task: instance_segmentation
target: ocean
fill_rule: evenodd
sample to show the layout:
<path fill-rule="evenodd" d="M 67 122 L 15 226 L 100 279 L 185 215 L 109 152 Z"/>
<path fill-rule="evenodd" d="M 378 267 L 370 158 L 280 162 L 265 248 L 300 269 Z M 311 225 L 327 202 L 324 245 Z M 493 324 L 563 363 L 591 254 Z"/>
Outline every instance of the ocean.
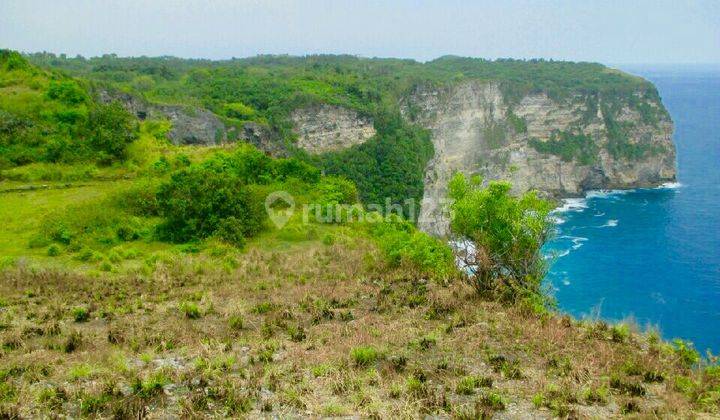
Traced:
<path fill-rule="evenodd" d="M 558 220 L 556 236 L 545 246 L 544 251 L 551 265 L 546 280 L 556 298 L 560 310 L 580 318 L 589 317 L 616 321 L 632 317 L 642 327 L 655 326 L 666 339 L 681 338 L 693 342 L 698 350 L 720 353 L 720 67 L 666 67 L 622 67 L 628 72 L 642 76 L 655 84 L 675 124 L 674 140 L 678 158 L 678 182 L 653 189 L 590 192 L 586 198 L 566 200 L 565 205 L 555 214 Z"/>

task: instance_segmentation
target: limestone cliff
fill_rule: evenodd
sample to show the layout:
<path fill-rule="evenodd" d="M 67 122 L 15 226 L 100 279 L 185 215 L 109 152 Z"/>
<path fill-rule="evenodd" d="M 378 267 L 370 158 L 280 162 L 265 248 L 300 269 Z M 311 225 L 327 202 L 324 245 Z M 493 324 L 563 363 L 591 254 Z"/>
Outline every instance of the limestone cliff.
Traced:
<path fill-rule="evenodd" d="M 363 143 L 376 134 L 372 120 L 359 114 L 353 110 L 342 107 L 322 104 L 297 109 L 291 115 L 298 137 L 297 146 L 313 154 L 339 150 Z"/>
<path fill-rule="evenodd" d="M 627 102 L 614 100 L 610 108 L 601 97 L 593 103 L 581 95 L 554 101 L 543 93 L 529 94 L 513 102 L 508 102 L 497 84 L 471 81 L 443 88 L 418 87 L 403 101 L 402 110 L 407 117 L 431 131 L 436 154 L 426 168 L 424 197 L 419 224 L 424 231 L 441 236 L 448 232 L 448 222 L 441 210 L 450 177 L 457 171 L 481 175 L 486 179 L 504 179 L 512 182 L 516 193 L 534 189 L 556 197 L 581 195 L 587 189 L 651 186 L 675 179 L 675 152 L 672 140 L 673 124 L 660 102 L 638 97 L 633 101 L 643 101 L 645 116 Z M 582 159 L 549 153 L 542 145 L 563 145 L 558 142 L 568 138 L 589 139 L 590 154 Z"/>

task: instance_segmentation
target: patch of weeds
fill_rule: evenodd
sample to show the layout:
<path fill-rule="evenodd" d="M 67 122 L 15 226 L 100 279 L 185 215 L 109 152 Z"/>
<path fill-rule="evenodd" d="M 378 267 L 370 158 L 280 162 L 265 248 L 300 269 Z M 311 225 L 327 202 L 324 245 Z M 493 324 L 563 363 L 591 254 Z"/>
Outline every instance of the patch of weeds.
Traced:
<path fill-rule="evenodd" d="M 699 363 L 701 357 L 691 342 L 684 341 L 680 339 L 675 339 L 672 343 L 671 351 L 680 361 L 684 366 L 689 368 Z"/>
<path fill-rule="evenodd" d="M 347 414 L 347 409 L 343 406 L 333 402 L 329 402 L 331 403 L 327 403 L 322 407 L 321 412 L 323 416 L 332 417 L 336 417 L 343 416 Z"/>
<path fill-rule="evenodd" d="M 80 323 L 88 321 L 90 317 L 90 313 L 88 309 L 84 307 L 76 307 L 72 309 L 71 313 L 73 318 L 75 322 Z"/>
<path fill-rule="evenodd" d="M 67 401 L 68 397 L 67 393 L 64 389 L 54 385 L 50 385 L 41 389 L 37 397 L 37 401 L 45 406 L 51 410 L 56 411 L 60 409 L 65 401 Z"/>
<path fill-rule="evenodd" d="M 492 387 L 493 383 L 493 379 L 489 377 L 477 376 L 473 375 L 471 376 L 466 376 L 461 379 L 456 386 L 456 393 L 462 395 L 470 395 L 474 394 L 476 388 L 485 387 Z"/>
<path fill-rule="evenodd" d="M 639 413 L 641 411 L 640 408 L 639 402 L 633 399 L 627 401 L 622 404 L 620 410 L 621 414 L 626 415 L 635 413 Z"/>
<path fill-rule="evenodd" d="M 61 347 L 62 351 L 66 353 L 71 353 L 77 350 L 82 344 L 83 339 L 82 338 L 82 334 L 78 331 L 72 331 L 64 341 Z"/>
<path fill-rule="evenodd" d="M 404 370 L 407 365 L 408 360 L 406 356 L 401 354 L 402 355 L 394 355 L 390 357 L 389 356 L 388 362 L 389 360 L 390 365 L 395 372 L 401 372 Z"/>
<path fill-rule="evenodd" d="M 665 379 L 665 375 L 661 372 L 657 370 L 648 370 L 643 373 L 643 381 L 649 383 L 660 383 L 664 381 Z"/>
<path fill-rule="evenodd" d="M 14 401 L 17 396 L 17 389 L 12 384 L 4 382 L 0 382 L 0 402 L 10 402 Z"/>
<path fill-rule="evenodd" d="M 489 392 L 481 394 L 476 403 L 481 406 L 487 408 L 494 411 L 501 411 L 505 409 L 505 401 L 503 397 L 499 394 L 495 392 Z"/>
<path fill-rule="evenodd" d="M 422 350 L 427 350 L 436 345 L 437 343 L 437 339 L 436 335 L 432 334 L 429 334 L 419 339 L 417 343 L 418 347 Z"/>
<path fill-rule="evenodd" d="M 102 412 L 107 406 L 111 402 L 111 397 L 107 395 L 103 394 L 97 395 L 88 395 L 86 394 L 81 397 L 80 402 L 80 410 L 82 414 L 87 415 L 96 414 Z"/>
<path fill-rule="evenodd" d="M 306 333 L 302 325 L 289 325 L 287 328 L 287 332 L 291 340 L 295 342 L 303 342 L 306 338 Z"/>
<path fill-rule="evenodd" d="M 335 315 L 332 310 L 333 308 L 332 303 L 323 298 L 308 296 L 300 304 L 301 309 L 309 313 L 313 324 L 318 324 L 324 321 L 328 321 L 333 319 Z"/>
<path fill-rule="evenodd" d="M 311 371 L 314 377 L 324 377 L 335 371 L 334 367 L 328 364 L 320 364 L 313 367 L 312 367 Z"/>
<path fill-rule="evenodd" d="M 48 247 L 47 252 L 47 256 L 51 257 L 55 257 L 60 255 L 61 253 L 61 248 L 57 244 L 53 244 Z"/>
<path fill-rule="evenodd" d="M 259 303 L 252 308 L 252 313 L 259 315 L 262 315 L 270 312 L 275 309 L 275 305 L 271 302 L 268 301 Z"/>
<path fill-rule="evenodd" d="M 600 386 L 602 387 L 594 388 L 590 387 L 586 388 L 582 391 L 582 399 L 585 403 L 590 404 L 599 404 L 603 405 L 608 402 L 609 392 L 608 388 L 605 386 Z"/>
<path fill-rule="evenodd" d="M 610 378 L 610 387 L 619 391 L 619 392 L 633 396 L 643 396 L 647 393 L 645 389 L 640 383 L 624 380 L 618 376 L 615 375 Z"/>
<path fill-rule="evenodd" d="M 630 335 L 630 329 L 628 325 L 623 323 L 613 325 L 610 329 L 610 337 L 612 341 L 620 343 L 624 343 L 629 339 Z"/>
<path fill-rule="evenodd" d="M 403 388 L 400 384 L 396 383 L 392 383 L 390 386 L 389 391 L 389 397 L 395 399 L 399 398 L 402 394 L 403 390 Z"/>
<path fill-rule="evenodd" d="M 408 395 L 415 398 L 420 398 L 424 397 L 427 393 L 427 389 L 424 376 L 415 374 L 408 376 L 407 381 L 406 379 L 405 389 Z"/>
<path fill-rule="evenodd" d="M 88 378 L 94 374 L 95 370 L 91 365 L 82 363 L 72 367 L 69 371 L 68 375 L 71 380 L 75 380 L 84 379 Z"/>
<path fill-rule="evenodd" d="M 169 383 L 169 379 L 161 372 L 155 372 L 143 381 L 141 378 L 135 378 L 131 387 L 134 394 L 144 399 L 148 399 L 158 395 L 162 390 L 165 385 Z"/>
<path fill-rule="evenodd" d="M 377 350 L 373 347 L 369 346 L 362 346 L 351 349 L 351 357 L 357 367 L 366 367 L 376 362 L 379 357 Z"/>
<path fill-rule="evenodd" d="M 236 314 L 235 315 L 231 315 L 228 320 L 228 325 L 231 330 L 235 331 L 239 331 L 243 329 L 244 327 L 244 319 L 242 315 Z"/>
<path fill-rule="evenodd" d="M 199 319 L 201 316 L 201 312 L 199 306 L 193 302 L 185 301 L 180 303 L 179 308 L 180 312 L 188 319 Z"/>
<path fill-rule="evenodd" d="M 572 371 L 572 365 L 569 358 L 565 356 L 562 357 L 554 356 L 548 360 L 548 370 L 556 376 L 561 377 L 565 377 L 569 375 Z"/>
<path fill-rule="evenodd" d="M 263 363 L 269 363 L 273 361 L 273 356 L 276 350 L 277 350 L 277 346 L 273 343 L 267 343 L 260 349 L 257 356 L 259 361 Z"/>
<path fill-rule="evenodd" d="M 572 390 L 566 387 L 561 388 L 554 384 L 551 384 L 546 388 L 544 393 L 536 394 L 533 398 L 533 403 L 537 408 L 544 407 L 548 408 L 556 417 L 565 418 L 569 416 L 572 412 L 570 404 L 578 402 L 576 395 Z"/>
<path fill-rule="evenodd" d="M 499 355 L 490 355 L 488 358 L 488 362 L 496 373 L 501 373 L 505 378 L 510 379 L 522 379 L 523 375 L 518 360 L 508 360 L 505 356 Z"/>

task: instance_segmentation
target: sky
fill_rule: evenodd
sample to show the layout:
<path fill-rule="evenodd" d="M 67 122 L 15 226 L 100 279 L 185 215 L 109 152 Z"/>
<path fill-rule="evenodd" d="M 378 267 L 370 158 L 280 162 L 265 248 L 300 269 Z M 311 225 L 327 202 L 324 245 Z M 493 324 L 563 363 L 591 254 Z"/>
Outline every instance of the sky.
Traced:
<path fill-rule="evenodd" d="M 289 54 L 342 53 L 371 57 L 402 57 L 425 61 L 449 54 L 493 59 L 499 57 L 556 59 L 610 63 L 720 63 L 720 0 L 694 1 L 537 0 L 479 1 L 386 0 L 382 1 L 312 0 L 0 0 L 0 47 L 28 52 L 47 51 L 72 55 L 94 56 L 112 52 L 121 56 L 160 55 L 217 59 L 265 54 Z"/>

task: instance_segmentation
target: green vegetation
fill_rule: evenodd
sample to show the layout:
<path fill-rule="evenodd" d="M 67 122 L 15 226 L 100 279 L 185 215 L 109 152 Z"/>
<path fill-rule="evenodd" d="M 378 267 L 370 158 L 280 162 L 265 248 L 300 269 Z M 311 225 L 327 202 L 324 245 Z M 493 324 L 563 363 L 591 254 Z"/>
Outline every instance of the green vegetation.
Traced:
<path fill-rule="evenodd" d="M 36 162 L 65 162 L 94 161 L 103 164 L 108 164 L 124 159 L 127 146 L 137 138 L 135 119 L 118 104 L 101 105 L 92 99 L 87 87 L 79 81 L 50 70 L 41 70 L 30 64 L 16 52 L 0 49 L 0 169 Z"/>
<path fill-rule="evenodd" d="M 651 85 L 593 64 L 500 60 L 494 62 L 448 57 L 424 64 L 406 60 L 372 60 L 349 57 L 261 57 L 223 62 L 161 58 L 122 59 L 112 56 L 90 59 L 33 55 L 31 61 L 67 71 L 41 70 L 16 53 L 2 53 L 0 115 L 13 123 L 0 129 L 0 351 L 0 418 L 75 416 L 84 418 L 189 417 L 284 417 L 357 415 L 375 418 L 449 417 L 482 418 L 512 406 L 512 415 L 569 417 L 599 409 L 602 415 L 691 416 L 701 410 L 717 415 L 720 378 L 714 359 L 702 359 L 689 342 L 668 343 L 623 324 L 573 321 L 549 311 L 540 283 L 544 269 L 538 253 L 546 234 L 549 204 L 531 194 L 511 197 L 508 184 L 453 178 L 451 189 L 454 234 L 475 244 L 473 275 L 457 268 L 454 252 L 446 243 L 417 230 L 404 199 L 422 197 L 422 173 L 433 152 L 427 133 L 401 118 L 397 98 L 422 83 L 452 83 L 468 78 L 498 80 L 509 98 L 540 89 L 564 101 L 578 91 L 620 97 L 639 91 L 652 97 Z M 250 120 L 270 127 L 289 148 L 290 158 L 273 158 L 245 143 L 214 147 L 174 146 L 165 139 L 171 123 L 151 118 L 138 123 L 116 105 L 97 105 L 91 92 L 108 86 L 138 94 L 151 101 L 207 107 L 233 127 Z M 347 106 L 373 118 L 378 135 L 365 144 L 340 152 L 311 157 L 293 148 L 288 116 L 294 107 L 319 101 Z M 511 113 L 485 136 L 499 148 L 509 132 L 527 132 L 527 122 Z M 294 201 L 264 202 L 275 191 L 286 191 Z M 265 204 L 286 223 L 275 226 L 265 214 Z"/>
<path fill-rule="evenodd" d="M 529 299 L 533 301 L 546 297 L 541 289 L 541 283 L 545 273 L 545 267 L 540 250 L 550 230 L 548 215 L 552 208 L 552 203 L 541 199 L 532 191 L 517 197 L 510 195 L 511 184 L 500 181 L 491 181 L 486 187 L 482 187 L 482 180 L 478 178 L 469 180 L 459 173 L 453 177 L 449 186 L 450 196 L 454 201 L 451 207 L 452 214 L 451 231 L 461 239 L 469 239 L 473 245 L 466 255 L 467 268 L 472 272 L 472 285 L 481 293 L 495 293 L 507 300 Z"/>
<path fill-rule="evenodd" d="M 559 132 L 552 132 L 550 139 L 542 141 L 537 139 L 531 139 L 529 144 L 540 153 L 557 155 L 565 162 L 575 161 L 584 165 L 590 165 L 596 162 L 599 148 L 596 142 L 591 136 L 580 133 L 572 133 L 563 131 Z"/>

